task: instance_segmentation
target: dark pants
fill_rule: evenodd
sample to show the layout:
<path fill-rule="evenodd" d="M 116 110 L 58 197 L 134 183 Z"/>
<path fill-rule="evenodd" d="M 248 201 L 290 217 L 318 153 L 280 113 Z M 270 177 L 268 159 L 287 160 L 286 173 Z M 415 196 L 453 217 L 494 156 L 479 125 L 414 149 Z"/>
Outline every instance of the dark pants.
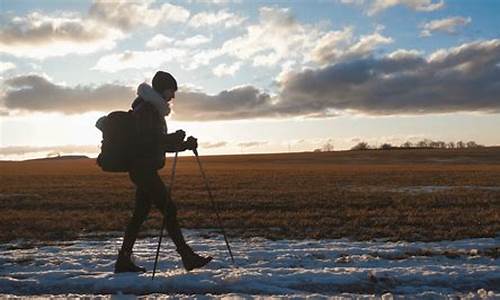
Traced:
<path fill-rule="evenodd" d="M 170 196 L 169 188 L 164 184 L 155 168 L 148 167 L 148 164 L 138 163 L 133 166 L 129 172 L 129 177 L 136 186 L 135 207 L 132 218 L 127 226 L 122 246 L 122 251 L 131 252 L 142 224 L 146 220 L 153 202 L 163 215 L 166 221 L 166 228 L 169 235 L 178 249 L 183 248 L 187 246 L 182 234 L 177 218 L 176 207 Z"/>

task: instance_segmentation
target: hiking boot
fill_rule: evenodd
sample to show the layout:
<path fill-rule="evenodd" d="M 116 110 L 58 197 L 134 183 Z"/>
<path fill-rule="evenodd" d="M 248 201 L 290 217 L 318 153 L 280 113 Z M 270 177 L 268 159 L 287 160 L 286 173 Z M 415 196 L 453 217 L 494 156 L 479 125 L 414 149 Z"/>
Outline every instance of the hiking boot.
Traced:
<path fill-rule="evenodd" d="M 200 268 L 204 266 L 210 262 L 213 258 L 210 256 L 204 257 L 197 254 L 193 252 L 193 250 L 188 246 L 185 247 L 181 249 L 178 248 L 177 251 L 181 256 L 183 265 L 186 270 L 190 271 L 196 268 Z"/>
<path fill-rule="evenodd" d="M 133 272 L 146 272 L 146 269 L 143 267 L 135 265 L 131 258 L 131 252 L 121 251 L 120 250 L 118 257 L 118 258 L 115 264 L 115 268 L 114 273 Z"/>

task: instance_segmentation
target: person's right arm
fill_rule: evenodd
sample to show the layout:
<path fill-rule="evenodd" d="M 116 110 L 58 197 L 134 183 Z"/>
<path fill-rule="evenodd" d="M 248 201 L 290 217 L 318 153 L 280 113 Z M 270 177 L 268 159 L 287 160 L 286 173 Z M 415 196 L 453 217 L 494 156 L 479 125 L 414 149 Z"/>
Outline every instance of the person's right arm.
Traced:
<path fill-rule="evenodd" d="M 165 152 L 181 152 L 187 150 L 184 146 L 184 140 L 186 133 L 182 130 L 177 130 L 177 131 L 171 134 L 167 134 L 163 136 L 161 145 Z"/>
<path fill-rule="evenodd" d="M 157 112 L 155 110 L 153 106 L 146 105 L 134 112 L 136 116 L 137 139 L 139 143 L 144 144 L 158 145 L 165 152 L 181 152 L 187 150 L 193 150 L 198 146 L 195 138 L 189 136 L 188 140 L 184 141 L 186 135 L 183 130 L 177 130 L 176 132 L 169 134 L 164 134 L 162 131 L 161 124 L 158 120 Z"/>

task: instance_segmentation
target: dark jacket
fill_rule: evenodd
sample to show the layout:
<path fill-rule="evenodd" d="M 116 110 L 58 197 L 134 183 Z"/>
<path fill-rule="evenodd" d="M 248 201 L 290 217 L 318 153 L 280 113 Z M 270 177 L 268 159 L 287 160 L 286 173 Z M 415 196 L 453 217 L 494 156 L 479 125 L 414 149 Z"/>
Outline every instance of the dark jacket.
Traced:
<path fill-rule="evenodd" d="M 157 170 L 162 168 L 165 164 L 165 152 L 174 152 L 181 149 L 181 145 L 175 142 L 176 140 L 173 134 L 168 134 L 165 118 L 161 116 L 153 105 L 147 102 L 140 97 L 137 97 L 132 104 L 132 108 L 136 126 L 135 125 L 137 138 L 135 142 L 136 148 L 135 162 L 139 165 Z"/>

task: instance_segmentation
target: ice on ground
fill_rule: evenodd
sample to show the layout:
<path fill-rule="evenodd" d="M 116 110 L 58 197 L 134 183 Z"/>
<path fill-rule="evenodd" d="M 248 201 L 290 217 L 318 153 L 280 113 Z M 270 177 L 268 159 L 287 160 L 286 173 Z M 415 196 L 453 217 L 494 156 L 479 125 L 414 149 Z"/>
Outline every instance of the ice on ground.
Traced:
<path fill-rule="evenodd" d="M 366 186 L 362 187 L 354 186 L 348 186 L 344 188 L 350 191 L 360 191 L 367 192 L 365 191 L 380 192 L 392 192 L 412 194 L 420 194 L 440 192 L 452 190 L 460 190 L 493 191 L 500 191 L 500 186 L 488 186 L 466 185 L 459 186 L 437 185 L 424 185 L 422 186 L 409 186 L 395 187 L 373 186 Z"/>
<path fill-rule="evenodd" d="M 457 189 L 474 190 L 495 191 L 500 191 L 500 186 L 477 186 L 473 185 L 453 186 L 441 186 L 429 185 L 427 186 L 412 186 L 390 189 L 390 191 L 408 193 L 412 194 L 417 193 L 430 193 L 450 190 Z"/>
<path fill-rule="evenodd" d="M 328 240 L 268 240 L 259 238 L 230 240 L 236 263 L 232 266 L 222 235 L 211 231 L 185 231 L 188 242 L 200 253 L 214 256 L 214 260 L 203 269 L 190 272 L 185 272 L 171 242 L 167 238 L 162 247 L 157 274 L 153 282 L 151 278 L 157 242 L 156 237 L 138 240 L 134 249 L 136 261 L 149 269 L 148 273 L 138 275 L 131 273 L 113 274 L 114 261 L 121 243 L 121 238 L 95 239 L 84 238 L 72 241 L 38 245 L 16 242 L 0 245 L 0 297 L 8 295 L 33 295 L 62 294 L 66 297 L 73 295 L 131 294 L 136 295 L 198 295 L 210 297 L 245 297 L 252 295 L 283 297 L 291 296 L 321 298 L 336 296 L 370 297 L 374 295 L 391 297 L 398 295 L 439 298 L 452 296 L 475 297 L 500 297 L 500 260 L 499 255 L 500 237 L 423 243 L 419 242 L 351 241 L 346 239 Z"/>

